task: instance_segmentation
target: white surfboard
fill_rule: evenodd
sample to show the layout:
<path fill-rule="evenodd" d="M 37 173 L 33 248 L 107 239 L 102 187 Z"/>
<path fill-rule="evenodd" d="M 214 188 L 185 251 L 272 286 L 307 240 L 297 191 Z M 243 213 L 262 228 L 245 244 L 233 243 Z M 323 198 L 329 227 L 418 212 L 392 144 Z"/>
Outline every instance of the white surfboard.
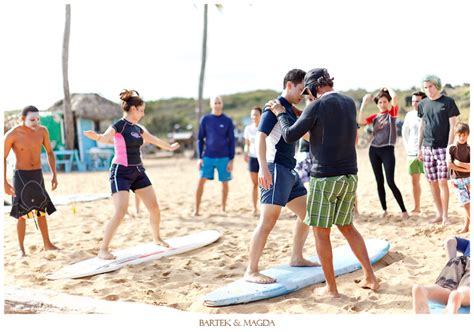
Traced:
<path fill-rule="evenodd" d="M 80 194 L 62 195 L 57 195 L 59 196 L 54 195 L 50 197 L 54 205 L 58 206 L 61 205 L 67 205 L 72 203 L 87 202 L 111 198 L 111 193 L 78 193 Z M 12 206 L 10 205 L 6 205 L 4 200 L 4 213 L 10 213 Z"/>
<path fill-rule="evenodd" d="M 232 305 L 251 302 L 283 295 L 296 291 L 307 286 L 325 281 L 324 274 L 321 267 L 291 267 L 287 264 L 283 264 L 260 272 L 276 279 L 276 282 L 271 284 L 260 284 L 248 282 L 243 279 L 238 280 L 215 290 L 207 295 L 204 300 L 204 305 L 212 307 Z M 355 271 L 362 267 L 348 245 L 336 247 L 333 251 L 333 261 L 335 276 L 341 275 Z M 365 241 L 369 257 L 372 264 L 376 262 L 386 255 L 389 249 L 390 245 L 387 241 L 372 239 Z M 316 255 L 308 258 L 309 260 L 319 263 L 319 259 Z"/>
<path fill-rule="evenodd" d="M 205 231 L 177 238 L 164 239 L 170 245 L 170 249 L 153 243 L 148 243 L 125 249 L 123 249 L 112 252 L 117 258 L 114 260 L 106 260 L 96 257 L 79 262 L 65 267 L 58 271 L 46 276 L 51 280 L 71 278 L 79 278 L 114 271 L 128 265 L 134 265 L 145 262 L 159 259 L 160 258 L 179 254 L 203 247 L 218 240 L 220 236 L 220 232 L 213 230 Z"/>

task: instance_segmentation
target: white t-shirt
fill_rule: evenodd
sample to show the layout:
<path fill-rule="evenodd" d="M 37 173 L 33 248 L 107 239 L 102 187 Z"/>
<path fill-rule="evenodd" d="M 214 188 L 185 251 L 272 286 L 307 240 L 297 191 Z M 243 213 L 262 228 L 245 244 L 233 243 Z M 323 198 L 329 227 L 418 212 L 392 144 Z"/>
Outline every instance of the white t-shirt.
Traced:
<path fill-rule="evenodd" d="M 257 132 L 258 128 L 256 127 L 254 123 L 251 124 L 245 127 L 244 132 L 244 139 L 249 140 L 250 144 L 248 153 L 250 157 L 257 158 L 255 143 L 255 139 Z"/>
<path fill-rule="evenodd" d="M 417 116 L 417 111 L 413 110 L 406 114 L 402 128 L 402 134 L 404 146 L 408 156 L 412 157 L 417 156 L 418 152 L 418 146 L 419 130 L 421 119 Z"/>

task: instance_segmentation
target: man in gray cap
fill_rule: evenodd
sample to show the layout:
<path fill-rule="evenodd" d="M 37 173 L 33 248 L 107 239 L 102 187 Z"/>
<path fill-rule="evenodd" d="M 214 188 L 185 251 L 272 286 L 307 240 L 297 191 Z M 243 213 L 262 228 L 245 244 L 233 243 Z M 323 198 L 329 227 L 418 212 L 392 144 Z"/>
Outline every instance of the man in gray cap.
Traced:
<path fill-rule="evenodd" d="M 333 258 L 330 236 L 331 226 L 336 225 L 348 242 L 352 250 L 362 266 L 364 277 L 360 283 L 361 287 L 375 290 L 380 287 L 371 266 L 364 240 L 352 223 L 352 214 L 357 184 L 357 160 L 355 146 L 355 141 L 357 132 L 356 107 L 352 99 L 333 90 L 333 80 L 325 68 L 317 68 L 309 71 L 304 78 L 304 89 L 302 94 L 307 94 L 316 99 L 307 106 L 300 118 L 291 126 L 285 110 L 277 101 L 270 102 L 272 111 L 278 118 L 284 140 L 288 143 L 295 142 L 306 133 L 310 131 L 310 150 L 313 162 L 310 174 L 310 184 L 306 216 L 304 222 L 313 227 L 317 252 L 321 262 L 326 281 L 326 285 L 321 295 L 339 296 L 334 275 Z"/>

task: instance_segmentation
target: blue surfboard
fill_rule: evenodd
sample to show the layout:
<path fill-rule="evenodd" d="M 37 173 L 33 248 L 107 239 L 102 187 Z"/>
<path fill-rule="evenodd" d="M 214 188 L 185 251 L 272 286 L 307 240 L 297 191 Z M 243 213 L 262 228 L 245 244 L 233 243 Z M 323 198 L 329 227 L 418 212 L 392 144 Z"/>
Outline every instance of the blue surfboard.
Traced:
<path fill-rule="evenodd" d="M 429 303 L 430 313 L 435 314 L 441 314 L 445 313 L 446 305 L 433 302 L 429 301 Z M 466 307 L 461 306 L 458 311 L 459 314 L 470 314 L 470 306 Z"/>
<path fill-rule="evenodd" d="M 251 302 L 283 295 L 293 292 L 305 287 L 325 281 L 324 274 L 321 267 L 291 267 L 287 264 L 283 264 L 260 272 L 277 280 L 276 283 L 268 284 L 260 284 L 248 282 L 242 279 L 238 280 L 211 292 L 204 298 L 204 305 L 212 307 L 231 305 Z M 348 245 L 344 245 L 333 250 L 333 259 L 335 275 L 338 276 L 352 272 L 361 268 L 360 264 Z M 372 264 L 378 261 L 387 254 L 390 245 L 387 241 L 381 240 L 371 239 L 365 241 L 370 260 Z M 319 262 L 318 256 L 313 256 L 308 259 L 314 262 Z"/>

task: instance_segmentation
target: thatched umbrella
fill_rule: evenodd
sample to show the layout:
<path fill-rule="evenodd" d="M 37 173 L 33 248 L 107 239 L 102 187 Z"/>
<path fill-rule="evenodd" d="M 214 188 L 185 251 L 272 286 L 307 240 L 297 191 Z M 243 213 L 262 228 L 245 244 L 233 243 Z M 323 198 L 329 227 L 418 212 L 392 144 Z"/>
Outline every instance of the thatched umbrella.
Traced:
<path fill-rule="evenodd" d="M 75 118 L 80 118 L 89 119 L 94 121 L 109 120 L 117 119 L 121 117 L 122 113 L 120 105 L 113 102 L 97 94 L 93 93 L 82 94 L 78 93 L 73 93 L 71 97 L 71 108 Z M 63 100 L 60 100 L 53 105 L 46 111 L 63 113 Z"/>

